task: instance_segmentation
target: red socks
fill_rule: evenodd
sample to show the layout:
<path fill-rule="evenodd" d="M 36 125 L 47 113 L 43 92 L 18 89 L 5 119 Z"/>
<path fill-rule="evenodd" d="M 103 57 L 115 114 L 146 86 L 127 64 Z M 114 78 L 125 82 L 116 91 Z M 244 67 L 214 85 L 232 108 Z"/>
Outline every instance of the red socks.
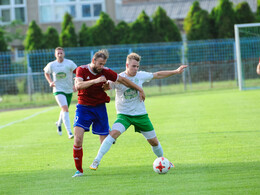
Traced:
<path fill-rule="evenodd" d="M 82 173 L 83 173 L 82 164 L 83 151 L 82 146 L 78 147 L 74 145 L 73 148 L 73 155 L 76 169 Z"/>

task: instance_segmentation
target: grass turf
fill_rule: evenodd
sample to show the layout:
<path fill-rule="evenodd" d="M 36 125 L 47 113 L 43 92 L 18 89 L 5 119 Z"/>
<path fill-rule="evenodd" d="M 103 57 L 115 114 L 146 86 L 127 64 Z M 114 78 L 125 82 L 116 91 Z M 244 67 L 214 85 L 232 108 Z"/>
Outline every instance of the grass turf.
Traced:
<path fill-rule="evenodd" d="M 73 140 L 69 140 L 63 130 L 63 136 L 58 136 L 54 123 L 57 119 L 59 112 L 58 107 L 48 107 L 4 112 L 0 112 L 0 194 L 147 194 L 260 194 L 260 188 L 260 100 L 260 91 L 217 90 L 217 91 L 186 93 L 174 95 L 147 97 L 146 102 L 146 107 L 164 151 L 165 156 L 177 166 L 164 175 L 159 175 L 153 172 L 152 164 L 156 157 L 152 152 L 150 147 L 142 135 L 133 132 L 132 127 L 119 138 L 116 143 L 104 157 L 97 171 L 90 171 L 88 167 L 96 155 L 100 144 L 98 137 L 90 133 L 85 133 L 83 149 L 83 167 L 85 176 L 78 178 L 70 178 L 75 171 L 72 153 Z M 111 125 L 115 119 L 114 101 L 107 106 Z M 70 112 L 71 121 L 73 121 L 75 105 L 71 105 Z"/>

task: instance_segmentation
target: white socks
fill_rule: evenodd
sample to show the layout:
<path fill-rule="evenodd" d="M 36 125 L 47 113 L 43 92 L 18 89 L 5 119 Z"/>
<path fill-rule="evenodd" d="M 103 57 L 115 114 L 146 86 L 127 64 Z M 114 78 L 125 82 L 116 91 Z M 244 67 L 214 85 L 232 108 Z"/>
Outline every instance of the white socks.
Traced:
<path fill-rule="evenodd" d="M 108 135 L 105 139 L 101 145 L 97 155 L 95 159 L 96 160 L 99 162 L 100 162 L 102 158 L 109 150 L 111 146 L 115 140 L 112 136 Z"/>
<path fill-rule="evenodd" d="M 71 133 L 71 126 L 69 116 L 69 112 L 63 112 L 62 117 L 65 127 L 68 133 Z"/>
<path fill-rule="evenodd" d="M 154 153 L 157 157 L 162 157 L 163 155 L 163 150 L 160 144 L 160 141 L 158 145 L 159 146 L 152 146 L 152 149 Z"/>

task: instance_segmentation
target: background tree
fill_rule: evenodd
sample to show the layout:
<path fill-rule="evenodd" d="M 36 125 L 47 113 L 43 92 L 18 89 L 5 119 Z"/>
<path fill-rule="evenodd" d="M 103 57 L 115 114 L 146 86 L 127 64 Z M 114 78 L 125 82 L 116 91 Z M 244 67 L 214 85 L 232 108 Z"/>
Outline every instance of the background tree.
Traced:
<path fill-rule="evenodd" d="M 154 42 L 153 38 L 153 29 L 152 24 L 149 17 L 145 12 L 146 11 L 142 11 L 138 17 L 130 26 L 130 30 L 129 39 L 130 43 L 147 43 Z"/>
<path fill-rule="evenodd" d="M 4 35 L 4 31 L 1 27 L 0 30 L 0 51 L 2 52 L 3 51 L 7 51 L 7 45 Z"/>
<path fill-rule="evenodd" d="M 238 24 L 249 23 L 253 23 L 255 21 L 255 17 L 248 3 L 246 2 L 240 2 L 242 3 L 238 3 L 235 8 L 236 22 Z"/>
<path fill-rule="evenodd" d="M 39 26 L 38 26 L 34 20 L 29 24 L 29 26 L 26 35 L 25 41 L 24 42 L 25 50 L 31 51 L 32 50 L 42 49 L 43 44 L 43 35 L 42 31 Z"/>
<path fill-rule="evenodd" d="M 4 32 L 5 39 L 7 44 L 8 44 L 14 41 L 14 40 L 23 41 L 25 38 L 25 36 L 21 27 L 24 25 L 21 21 L 15 20 L 13 21 L 9 24 L 2 26 L 2 29 Z"/>
<path fill-rule="evenodd" d="M 192 27 L 193 23 L 193 19 L 192 19 L 195 13 L 201 10 L 200 6 L 198 1 L 194 1 L 188 12 L 186 17 L 184 19 L 184 25 L 183 27 L 186 33 L 189 32 Z"/>
<path fill-rule="evenodd" d="M 68 13 L 67 12 L 64 16 L 64 18 L 62 24 L 62 28 L 60 36 L 60 45 L 63 47 L 77 47 L 77 36 L 76 34 L 74 25 L 72 20 L 72 16 Z"/>
<path fill-rule="evenodd" d="M 210 29 L 210 33 L 213 39 L 217 39 L 218 37 L 218 31 L 216 29 L 216 20 L 215 22 L 216 14 L 216 8 L 214 7 L 209 15 Z"/>
<path fill-rule="evenodd" d="M 107 13 L 101 12 L 100 16 L 95 25 L 93 27 L 92 26 L 90 31 L 91 33 L 91 37 L 93 41 L 94 45 L 106 45 L 113 44 L 115 43 L 114 38 L 114 34 L 115 26 L 114 22 L 109 16 Z"/>
<path fill-rule="evenodd" d="M 257 0 L 257 7 L 256 18 L 256 22 L 260 22 L 260 0 Z"/>
<path fill-rule="evenodd" d="M 205 10 L 201 9 L 198 1 L 195 1 L 191 7 L 184 21 L 184 28 L 187 35 L 187 39 L 190 40 L 200 40 L 213 38 L 212 34 L 211 36 L 210 22 L 210 18 L 208 12 Z"/>
<path fill-rule="evenodd" d="M 62 29 L 61 27 L 61 31 L 65 31 L 69 25 L 73 23 L 73 19 L 71 15 L 70 15 L 67 11 L 63 17 L 63 21 L 61 25 Z"/>
<path fill-rule="evenodd" d="M 91 42 L 92 42 L 90 36 L 90 31 L 88 27 L 87 27 L 85 23 L 83 23 L 79 32 L 79 46 L 82 47 L 93 45 Z"/>
<path fill-rule="evenodd" d="M 50 49 L 55 48 L 59 46 L 59 35 L 57 30 L 53 27 L 49 26 L 47 29 L 45 34 L 44 35 L 44 48 L 46 49 Z"/>
<path fill-rule="evenodd" d="M 233 38 L 234 36 L 234 32 L 235 16 L 235 12 L 233 8 L 233 3 L 228 0 L 219 0 L 219 4 L 215 7 L 214 12 L 213 18 L 215 22 L 215 31 L 217 31 L 217 38 Z"/>
<path fill-rule="evenodd" d="M 129 38 L 130 27 L 129 26 L 126 22 L 122 21 L 118 23 L 115 28 L 114 35 L 115 44 L 128 44 L 130 43 Z"/>
<path fill-rule="evenodd" d="M 166 11 L 160 7 L 158 7 L 156 11 L 153 15 L 152 17 L 153 33 L 154 31 L 153 38 L 152 36 L 154 42 L 163 42 L 180 41 L 182 40 L 180 31 L 174 22 L 169 16 L 168 18 Z"/>

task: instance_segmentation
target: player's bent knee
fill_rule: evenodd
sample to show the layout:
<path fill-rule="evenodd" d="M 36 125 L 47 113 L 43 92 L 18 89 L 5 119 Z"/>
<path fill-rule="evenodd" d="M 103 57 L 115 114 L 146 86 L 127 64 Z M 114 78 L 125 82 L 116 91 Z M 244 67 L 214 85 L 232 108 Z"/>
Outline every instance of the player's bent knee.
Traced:
<path fill-rule="evenodd" d="M 159 144 L 159 142 L 156 136 L 155 138 L 149 139 L 146 140 L 150 143 L 151 146 L 158 146 Z"/>
<path fill-rule="evenodd" d="M 112 136 L 115 140 L 116 139 L 121 135 L 121 132 L 117 130 L 114 130 L 110 131 L 111 138 Z"/>

